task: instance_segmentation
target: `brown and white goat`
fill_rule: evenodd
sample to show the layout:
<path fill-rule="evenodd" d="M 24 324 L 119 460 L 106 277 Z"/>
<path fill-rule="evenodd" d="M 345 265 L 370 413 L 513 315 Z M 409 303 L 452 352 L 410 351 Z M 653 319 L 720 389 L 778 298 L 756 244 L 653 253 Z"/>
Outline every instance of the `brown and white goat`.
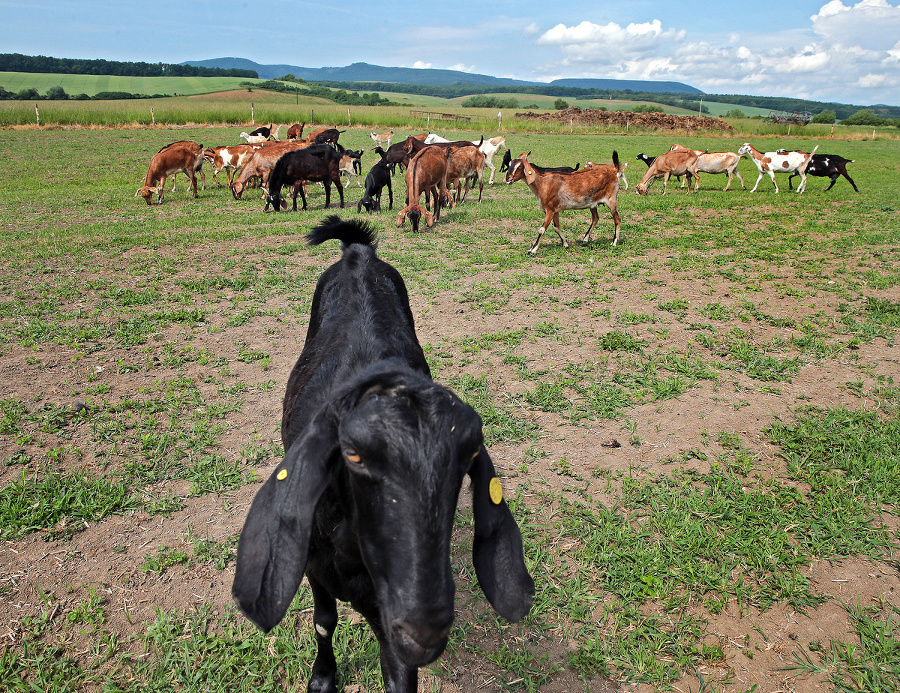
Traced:
<path fill-rule="evenodd" d="M 194 198 L 199 197 L 197 190 L 196 169 L 203 160 L 203 146 L 193 141 L 179 141 L 164 147 L 151 158 L 144 184 L 136 193 L 135 197 L 142 196 L 148 205 L 152 204 L 152 197 L 155 192 L 157 196 L 157 203 L 161 204 L 166 180 L 168 176 L 176 173 L 183 172 L 189 177 Z"/>
<path fill-rule="evenodd" d="M 793 173 L 795 171 L 801 176 L 801 182 L 797 189 L 797 193 L 801 193 L 805 190 L 806 182 L 806 170 L 818 145 L 811 152 L 778 150 L 774 152 L 760 152 L 749 143 L 745 143 L 738 149 L 738 154 L 748 154 L 758 169 L 759 173 L 756 183 L 750 192 L 755 192 L 764 175 L 768 174 L 775 188 L 775 193 L 779 192 L 775 177 L 775 172 Z"/>
<path fill-rule="evenodd" d="M 739 163 L 743 155 L 728 151 L 713 152 L 690 149 L 679 144 L 674 144 L 669 151 L 692 151 L 698 155 L 697 168 L 699 173 L 720 174 L 726 174 L 728 179 L 724 191 L 727 191 L 736 175 L 741 184 L 742 188 L 746 190 L 746 186 L 740 173 L 737 169 Z"/>
<path fill-rule="evenodd" d="M 203 158 L 213 166 L 213 177 L 217 186 L 222 187 L 217 178 L 217 174 L 225 169 L 228 184 L 230 187 L 237 169 L 241 168 L 252 153 L 260 148 L 259 145 L 245 145 L 221 146 L 204 150 Z"/>
<path fill-rule="evenodd" d="M 408 215 L 413 231 L 418 231 L 419 219 L 424 217 L 427 226 L 431 227 L 440 215 L 441 201 L 448 196 L 446 185 L 448 150 L 437 147 L 426 147 L 410 160 L 405 176 L 407 187 L 407 203 L 398 215 L 396 226 L 400 228 Z M 434 199 L 434 213 L 428 212 L 427 201 L 430 196 Z M 426 196 L 426 206 L 424 209 L 418 202 L 423 192 Z"/>
<path fill-rule="evenodd" d="M 689 173 L 695 177 L 696 182 L 693 191 L 696 192 L 699 188 L 700 183 L 697 165 L 699 156 L 692 150 L 676 150 L 657 156 L 636 188 L 637 193 L 643 195 L 647 194 L 649 188 L 656 179 L 663 178 L 664 182 L 663 196 L 667 191 L 668 178 L 673 175 L 682 176 Z"/>
<path fill-rule="evenodd" d="M 619 175 L 623 168 L 619 160 L 617 151 L 613 151 L 613 165 L 597 165 L 569 173 L 541 172 L 527 160 L 530 153 L 523 153 L 510 167 L 506 180 L 508 184 L 523 179 L 538 199 L 545 215 L 536 240 L 527 253 L 534 255 L 537 251 L 543 235 L 552 222 L 565 248 L 570 246 L 560 230 L 559 212 L 567 210 L 590 209 L 591 222 L 581 241 L 583 244 L 588 242 L 592 231 L 599 219 L 597 205 L 603 204 L 609 207 L 615 226 L 613 246 L 618 244 L 621 221 L 617 208 L 617 197 L 619 182 Z"/>

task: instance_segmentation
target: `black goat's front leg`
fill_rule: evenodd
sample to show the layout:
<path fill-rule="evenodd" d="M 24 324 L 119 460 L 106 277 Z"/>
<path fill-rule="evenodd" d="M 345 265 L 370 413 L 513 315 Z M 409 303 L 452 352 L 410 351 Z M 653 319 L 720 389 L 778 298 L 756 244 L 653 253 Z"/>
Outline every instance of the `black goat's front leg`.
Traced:
<path fill-rule="evenodd" d="M 337 670 L 332 641 L 338 618 L 336 602 L 319 583 L 307 576 L 312 590 L 314 601 L 314 624 L 316 632 L 317 652 L 307 689 L 308 693 L 337 693 Z"/>

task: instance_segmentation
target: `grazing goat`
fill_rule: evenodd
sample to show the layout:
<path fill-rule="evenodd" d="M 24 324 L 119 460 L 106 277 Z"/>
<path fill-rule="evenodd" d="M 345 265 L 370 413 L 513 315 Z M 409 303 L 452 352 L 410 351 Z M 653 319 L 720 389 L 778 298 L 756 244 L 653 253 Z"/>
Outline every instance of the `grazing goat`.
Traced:
<path fill-rule="evenodd" d="M 287 139 L 302 139 L 302 133 L 306 123 L 295 123 L 290 126 L 287 132 Z"/>
<path fill-rule="evenodd" d="M 811 159 L 819 145 L 814 148 L 812 153 L 800 151 L 789 151 L 781 150 L 774 152 L 767 152 L 763 153 L 754 148 L 750 143 L 743 143 L 737 153 L 749 155 L 759 171 L 756 183 L 750 192 L 755 192 L 764 175 L 768 175 L 774 184 L 776 194 L 779 190 L 775 178 L 775 172 L 791 173 L 795 171 L 800 175 L 801 181 L 797 189 L 797 193 L 804 192 L 806 184 L 806 170 Z"/>
<path fill-rule="evenodd" d="M 343 186 L 341 182 L 340 167 L 341 155 L 330 145 L 320 144 L 285 153 L 275 164 L 266 189 L 267 201 L 264 212 L 271 203 L 276 212 L 282 208 L 281 187 L 292 186 L 293 211 L 297 211 L 297 193 L 301 196 L 304 211 L 308 206 L 302 183 L 308 181 L 323 183 L 325 188 L 325 208 L 330 207 L 331 183 L 335 184 L 340 197 L 340 208 L 344 207 Z"/>
<path fill-rule="evenodd" d="M 636 193 L 645 195 L 655 180 L 662 177 L 664 181 L 663 195 L 666 195 L 668 179 L 672 175 L 680 176 L 690 173 L 695 179 L 695 184 L 693 192 L 697 192 L 700 184 L 699 175 L 697 168 L 698 156 L 693 150 L 674 150 L 655 157 L 647 172 L 636 187 Z"/>
<path fill-rule="evenodd" d="M 718 152 L 713 152 L 690 149 L 679 144 L 674 144 L 669 151 L 692 151 L 698 155 L 697 168 L 699 173 L 722 174 L 727 174 L 727 183 L 723 191 L 727 191 L 736 175 L 741 184 L 743 190 L 747 189 L 740 172 L 736 169 L 743 156 L 730 151 Z"/>
<path fill-rule="evenodd" d="M 204 157 L 202 157 L 196 161 L 194 170 L 195 176 L 199 175 L 201 179 L 201 190 L 205 191 L 205 173 L 203 170 Z M 172 175 L 172 186 L 171 191 L 175 193 L 178 171 Z"/>
<path fill-rule="evenodd" d="M 378 146 L 375 151 L 380 151 L 382 159 L 372 166 L 365 180 L 365 193 L 358 203 L 357 210 L 358 215 L 364 206 L 368 212 L 381 211 L 381 195 L 384 187 L 387 187 L 389 195 L 389 210 L 392 210 L 393 201 L 390 166 L 387 162 L 382 149 Z"/>
<path fill-rule="evenodd" d="M 508 171 L 512 159 L 511 154 L 511 150 L 507 149 L 504 154 L 499 171 L 500 172 Z"/>
<path fill-rule="evenodd" d="M 370 135 L 376 146 L 380 146 L 383 148 L 391 146 L 393 135 L 393 130 L 385 133 L 379 133 L 371 132 Z"/>
<path fill-rule="evenodd" d="M 258 179 L 263 186 L 267 186 L 270 175 L 276 163 L 285 153 L 309 146 L 304 140 L 292 140 L 287 142 L 279 143 L 265 147 L 256 145 L 253 152 L 243 163 L 240 173 L 230 186 L 235 199 L 240 199 L 244 189 L 250 187 L 251 181 Z"/>
<path fill-rule="evenodd" d="M 168 176 L 182 171 L 190 178 L 194 198 L 199 197 L 197 190 L 197 182 L 195 172 L 202 163 L 203 159 L 203 146 L 193 141 L 179 141 L 161 148 L 151 159 L 143 186 L 136 192 L 135 197 L 141 196 L 148 205 L 152 204 L 152 197 L 155 192 L 157 196 L 157 203 L 161 205 L 166 180 Z"/>
<path fill-rule="evenodd" d="M 651 157 L 641 152 L 636 156 L 636 160 L 642 160 L 646 164 L 648 168 L 652 165 L 656 158 L 657 157 Z M 692 175 L 688 174 L 686 181 L 682 181 L 682 176 L 678 175 L 675 176 L 678 181 L 681 182 L 681 187 L 685 187 L 685 182 L 689 182 Z"/>
<path fill-rule="evenodd" d="M 828 154 L 814 154 L 806 168 L 806 176 L 810 175 L 818 177 L 829 177 L 831 181 L 827 188 L 824 188 L 826 192 L 832 188 L 839 176 L 843 175 L 850 183 L 855 191 L 859 192 L 857 186 L 847 172 L 846 167 L 846 163 L 852 163 L 853 161 L 838 155 Z M 788 179 L 789 189 L 792 189 L 792 180 L 794 176 L 800 176 L 799 172 L 795 171 L 790 174 Z"/>
<path fill-rule="evenodd" d="M 343 257 L 322 274 L 315 289 L 305 345 L 287 381 L 281 428 L 285 457 L 256 495 L 240 535 L 232 593 L 243 613 L 266 633 L 282 620 L 306 573 L 313 597 L 317 652 L 306 691 L 337 693 L 337 669 L 332 639 L 338 623 L 337 599 L 347 601 L 367 620 L 379 643 L 384 690 L 393 693 L 416 693 L 419 668 L 437 659 L 446 647 L 454 616 L 454 571 L 450 557 L 455 512 L 464 476 L 471 478 L 474 530 L 472 559 L 480 588 L 495 611 L 511 623 L 521 620 L 530 611 L 535 589 L 525 564 L 521 533 L 503 497 L 502 487 L 484 442 L 481 417 L 449 389 L 434 382 L 416 334 L 407 289 L 398 271 L 375 255 L 375 231 L 362 221 L 345 222 L 333 215 L 311 231 L 307 241 L 312 245 L 339 238 Z"/>
<path fill-rule="evenodd" d="M 413 231 L 417 233 L 420 218 L 424 216 L 427 227 L 431 227 L 440 217 L 441 201 L 447 198 L 446 181 L 448 149 L 430 146 L 421 150 L 411 159 L 406 171 L 407 198 L 405 207 L 399 213 L 396 225 L 399 229 L 408 215 Z M 427 200 L 434 197 L 434 215 L 427 210 Z M 423 192 L 426 196 L 426 209 L 419 204 L 419 199 Z"/>
<path fill-rule="evenodd" d="M 506 178 L 507 185 L 523 179 L 538 199 L 545 216 L 536 240 L 527 253 L 536 255 L 543 235 L 552 221 L 564 247 L 568 248 L 569 244 L 561 232 L 558 212 L 566 210 L 591 209 L 591 222 L 581 241 L 582 244 L 587 243 L 599 217 L 596 206 L 603 204 L 609 207 L 615 226 L 614 238 L 611 245 L 618 244 L 621 221 L 617 208 L 617 195 L 621 165 L 615 149 L 612 156 L 613 165 L 597 165 L 570 173 L 542 172 L 527 160 L 530 153 L 524 153 L 512 163 Z"/>

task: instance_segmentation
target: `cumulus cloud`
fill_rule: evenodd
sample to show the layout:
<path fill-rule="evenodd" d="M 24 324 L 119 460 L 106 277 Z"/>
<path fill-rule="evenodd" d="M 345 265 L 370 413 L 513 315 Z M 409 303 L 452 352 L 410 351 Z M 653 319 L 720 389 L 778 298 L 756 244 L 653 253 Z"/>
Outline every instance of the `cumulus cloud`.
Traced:
<path fill-rule="evenodd" d="M 457 71 L 468 72 L 475 72 L 475 65 L 468 66 L 461 63 L 457 63 L 449 67 L 448 69 Z"/>
<path fill-rule="evenodd" d="M 829 0 L 811 17 L 809 26 L 758 33 L 732 31 L 720 42 L 700 40 L 680 27 L 665 27 L 659 19 L 622 26 L 613 22 L 602 25 L 587 21 L 571 25 L 559 24 L 539 35 L 535 42 L 539 46 L 555 49 L 558 55 L 541 66 L 540 73 L 573 76 L 682 81 L 708 91 L 764 93 L 834 101 L 840 92 L 848 102 L 859 102 L 861 89 L 871 94 L 871 102 L 892 102 L 884 90 L 896 88 L 900 80 L 900 7 L 887 0 L 861 0 L 855 4 Z"/>
<path fill-rule="evenodd" d="M 413 63 L 412 67 L 416 69 L 429 69 L 432 67 L 432 63 L 428 62 L 418 61 L 418 60 Z"/>

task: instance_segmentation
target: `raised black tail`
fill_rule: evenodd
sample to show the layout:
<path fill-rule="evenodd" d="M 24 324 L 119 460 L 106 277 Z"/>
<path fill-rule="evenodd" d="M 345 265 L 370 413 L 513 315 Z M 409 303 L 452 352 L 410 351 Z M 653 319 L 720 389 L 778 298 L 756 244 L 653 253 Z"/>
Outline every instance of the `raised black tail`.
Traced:
<path fill-rule="evenodd" d="M 365 221 L 354 219 L 346 221 L 335 215 L 330 215 L 311 230 L 307 236 L 308 245 L 317 245 L 331 239 L 337 239 L 341 241 L 343 250 L 354 243 L 373 247 L 377 246 L 377 232 L 373 225 Z"/>

